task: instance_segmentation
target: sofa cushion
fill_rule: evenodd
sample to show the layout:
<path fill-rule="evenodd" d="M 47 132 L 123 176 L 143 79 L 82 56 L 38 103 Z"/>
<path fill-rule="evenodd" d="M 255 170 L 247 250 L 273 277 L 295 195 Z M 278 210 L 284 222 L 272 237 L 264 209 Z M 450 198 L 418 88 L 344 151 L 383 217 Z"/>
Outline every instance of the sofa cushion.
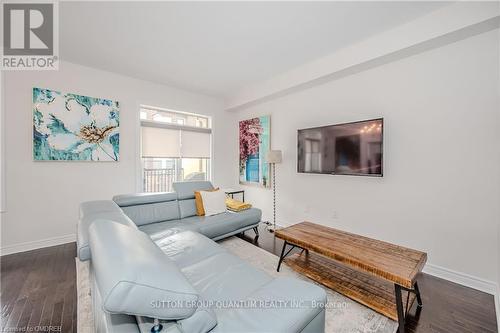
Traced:
<path fill-rule="evenodd" d="M 121 207 L 124 213 L 128 216 L 138 225 L 143 225 L 163 221 L 174 220 L 180 218 L 179 211 L 178 203 L 175 199 L 175 201 L 169 201 L 129 206 Z"/>
<path fill-rule="evenodd" d="M 227 212 L 212 216 L 193 216 L 181 219 L 148 224 L 139 226 L 140 230 L 146 233 L 156 242 L 162 239 L 181 232 L 188 231 L 196 231 L 210 238 L 217 238 L 235 231 L 243 229 L 246 227 L 255 225 L 259 223 L 261 218 L 261 211 L 252 207 L 251 209 L 236 213 L 234 212 Z"/>
<path fill-rule="evenodd" d="M 156 241 L 156 243 L 169 258 L 173 261 L 204 299 L 209 300 L 236 300 L 245 298 L 249 293 L 272 280 L 267 274 L 254 268 L 243 260 L 229 253 L 222 247 L 212 240 L 196 232 L 186 231 Z"/>
<path fill-rule="evenodd" d="M 182 219 L 193 216 L 196 216 L 196 206 L 195 199 L 184 199 L 178 201 L 179 207 L 180 218 Z"/>
<path fill-rule="evenodd" d="M 187 318 L 194 314 L 199 296 L 197 292 L 173 262 L 151 240 L 146 234 L 136 229 L 125 226 L 115 222 L 103 220 L 97 220 L 89 227 L 90 245 L 93 256 L 92 263 L 100 293 L 102 297 L 103 309 L 110 313 L 119 313 L 171 320 L 177 320 Z"/>
<path fill-rule="evenodd" d="M 201 190 L 212 190 L 214 185 L 209 181 L 189 181 L 185 182 L 174 182 L 172 186 L 174 190 L 177 194 L 177 198 L 180 200 L 189 199 L 194 199 L 194 192 Z"/>
<path fill-rule="evenodd" d="M 183 232 L 156 240 L 155 242 L 170 259 L 174 261 L 179 268 L 183 268 L 203 260 L 216 254 L 226 252 L 226 250 L 210 239 L 196 232 L 188 231 Z"/>
<path fill-rule="evenodd" d="M 119 206 L 122 207 L 138 205 L 143 204 L 148 204 L 169 201 L 175 201 L 177 198 L 177 193 L 173 192 L 162 192 L 158 193 L 141 193 L 129 194 L 117 195 L 113 197 L 113 201 Z"/>
<path fill-rule="evenodd" d="M 196 223 L 199 227 L 198 232 L 210 238 L 215 238 L 241 229 L 245 227 L 258 224 L 261 218 L 261 211 L 258 209 L 252 208 L 241 212 L 230 212 L 228 211 L 224 213 L 211 216 L 196 216 L 183 219 L 183 221 Z"/>
<path fill-rule="evenodd" d="M 96 219 L 104 219 L 111 220 L 130 227 L 137 228 L 134 222 L 131 221 L 113 201 L 109 201 L 102 200 L 98 201 L 85 202 L 80 205 L 80 218 L 77 227 L 77 256 L 82 261 L 89 260 L 91 256 L 89 244 L 88 228 Z"/>
<path fill-rule="evenodd" d="M 191 221 L 179 220 L 175 220 L 173 221 L 168 221 L 155 223 L 139 226 L 139 229 L 149 235 L 153 241 L 157 241 L 175 234 L 186 231 L 199 231 L 199 224 Z"/>
<path fill-rule="evenodd" d="M 251 293 L 265 284 L 270 282 L 272 278 L 262 271 L 256 269 L 249 264 L 234 255 L 225 251 L 208 257 L 203 260 L 182 268 L 181 271 L 200 294 L 203 299 L 214 301 L 237 301 L 245 299 Z"/>
<path fill-rule="evenodd" d="M 263 306 L 259 306 L 247 308 L 241 308 L 225 309 L 221 308 L 215 309 L 218 320 L 218 324 L 212 332 L 216 333 L 225 332 L 229 333 L 242 332 L 257 332 L 262 331 L 262 327 L 265 327 L 266 332 L 276 332 L 289 333 L 300 332 L 317 316 L 324 314 L 324 306 L 326 303 L 326 293 L 324 289 L 310 283 L 301 280 L 285 277 L 278 277 L 250 293 L 246 299 L 247 300 Z M 265 306 L 265 304 L 279 304 L 282 306 Z"/>

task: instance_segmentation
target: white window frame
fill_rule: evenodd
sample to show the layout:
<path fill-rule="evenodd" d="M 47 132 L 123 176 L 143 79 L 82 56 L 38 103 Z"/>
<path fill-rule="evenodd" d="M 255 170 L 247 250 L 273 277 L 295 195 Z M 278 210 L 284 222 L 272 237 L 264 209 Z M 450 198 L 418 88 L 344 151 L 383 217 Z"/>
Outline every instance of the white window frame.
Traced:
<path fill-rule="evenodd" d="M 135 160 L 135 192 L 143 192 L 143 176 L 142 153 L 141 130 L 142 122 L 154 123 L 154 125 L 160 125 L 157 127 L 162 127 L 177 128 L 194 131 L 206 132 L 210 132 L 210 160 L 207 178 L 208 181 L 213 181 L 214 156 L 213 139 L 213 123 L 212 116 L 199 113 L 183 111 L 167 108 L 163 108 L 143 103 L 137 103 L 136 108 L 136 124 L 135 128 L 136 132 L 135 135 L 136 139 Z M 207 118 L 208 124 L 208 128 L 173 124 L 168 123 L 156 122 L 141 119 L 140 114 L 142 109 L 148 109 L 166 112 L 176 113 Z"/>

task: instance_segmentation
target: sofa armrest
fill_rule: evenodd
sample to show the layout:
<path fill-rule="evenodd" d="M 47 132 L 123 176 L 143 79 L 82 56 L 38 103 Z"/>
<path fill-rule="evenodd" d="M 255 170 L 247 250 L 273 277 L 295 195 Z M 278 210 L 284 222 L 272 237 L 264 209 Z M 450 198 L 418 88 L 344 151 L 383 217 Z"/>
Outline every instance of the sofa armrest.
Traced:
<path fill-rule="evenodd" d="M 95 220 L 102 219 L 110 220 L 137 229 L 136 224 L 126 216 L 120 208 L 112 200 L 101 200 L 97 201 L 83 202 L 80 206 L 80 217 L 77 226 L 77 256 L 82 261 L 89 260 L 91 256 L 89 244 L 89 239 L 88 230 L 90 226 Z"/>
<path fill-rule="evenodd" d="M 102 307 L 107 313 L 136 315 L 168 320 L 178 320 L 192 316 L 197 309 L 198 293 L 178 268 L 146 234 L 138 230 L 112 221 L 102 220 L 96 220 L 89 228 L 89 236 L 93 267 L 99 292 L 102 298 Z"/>

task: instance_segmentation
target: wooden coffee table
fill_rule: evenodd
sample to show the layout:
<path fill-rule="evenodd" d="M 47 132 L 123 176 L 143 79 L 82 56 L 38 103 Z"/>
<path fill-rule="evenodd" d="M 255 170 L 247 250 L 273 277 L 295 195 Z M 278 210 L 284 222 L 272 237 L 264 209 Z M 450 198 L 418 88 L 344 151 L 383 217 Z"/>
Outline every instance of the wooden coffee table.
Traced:
<path fill-rule="evenodd" d="M 418 273 L 423 269 L 427 259 L 426 253 L 381 241 L 338 230 L 309 222 L 303 222 L 283 229 L 275 230 L 276 237 L 283 239 L 284 243 L 277 269 L 278 272 L 283 261 L 293 269 L 322 284 L 394 320 L 399 322 L 399 333 L 405 333 L 405 318 L 415 299 L 417 299 L 419 309 L 423 306 L 416 278 Z M 288 256 L 292 249 L 298 247 L 304 251 Z M 287 246 L 291 247 L 286 251 Z"/>

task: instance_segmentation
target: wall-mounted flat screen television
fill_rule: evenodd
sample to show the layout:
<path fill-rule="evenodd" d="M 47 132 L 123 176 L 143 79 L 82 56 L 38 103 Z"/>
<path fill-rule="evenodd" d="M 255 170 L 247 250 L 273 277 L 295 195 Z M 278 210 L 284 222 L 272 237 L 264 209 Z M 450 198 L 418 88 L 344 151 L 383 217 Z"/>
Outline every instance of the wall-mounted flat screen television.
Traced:
<path fill-rule="evenodd" d="M 383 176 L 383 118 L 370 120 L 311 128 L 298 130 L 298 150 L 297 169 L 299 173 L 310 173 L 344 175 Z"/>

